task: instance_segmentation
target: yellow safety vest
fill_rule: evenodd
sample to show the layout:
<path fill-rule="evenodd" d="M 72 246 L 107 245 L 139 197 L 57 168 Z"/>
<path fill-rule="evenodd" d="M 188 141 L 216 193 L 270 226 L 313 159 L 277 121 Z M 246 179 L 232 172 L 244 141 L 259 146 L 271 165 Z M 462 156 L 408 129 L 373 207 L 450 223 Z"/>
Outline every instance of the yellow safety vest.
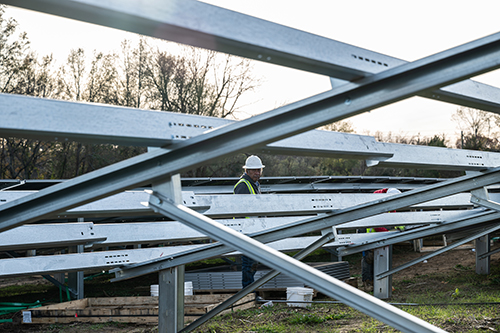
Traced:
<path fill-rule="evenodd" d="M 241 178 L 235 185 L 233 189 L 233 193 L 235 189 L 241 182 L 244 182 L 247 186 L 249 190 L 250 194 L 256 194 L 254 189 L 250 182 L 247 180 L 243 178 Z"/>

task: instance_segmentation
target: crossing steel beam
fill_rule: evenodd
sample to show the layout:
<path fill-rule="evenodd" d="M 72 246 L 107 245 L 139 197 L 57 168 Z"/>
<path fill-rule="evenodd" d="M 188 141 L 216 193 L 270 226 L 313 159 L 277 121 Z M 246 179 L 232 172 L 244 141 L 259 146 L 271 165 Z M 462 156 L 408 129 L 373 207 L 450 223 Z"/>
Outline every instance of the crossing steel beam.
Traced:
<path fill-rule="evenodd" d="M 307 218 L 285 226 L 279 226 L 248 235 L 264 244 L 279 239 L 292 237 L 315 231 L 322 230 L 326 228 L 340 225 L 390 211 L 397 210 L 418 203 L 444 197 L 450 194 L 473 190 L 498 182 L 500 175 L 500 167 L 480 174 L 468 175 L 440 183 L 398 194 L 389 196 L 373 201 L 348 208 L 339 210 L 316 217 Z M 219 256 L 231 251 L 232 249 L 220 243 L 214 243 L 193 251 L 189 251 L 179 256 L 163 259 L 150 260 L 140 264 L 130 265 L 119 270 L 115 270 L 115 281 L 130 278 L 137 276 L 207 258 Z"/>
<path fill-rule="evenodd" d="M 66 141 L 73 140 L 81 142 L 122 144 L 129 145 L 165 146 L 200 135 L 208 130 L 234 123 L 230 120 L 177 113 L 135 109 L 97 104 L 86 104 L 7 94 L 0 94 L 0 136 L 16 136 L 26 138 Z M 361 159 L 366 159 L 369 166 L 424 168 L 455 170 L 479 170 L 500 165 L 500 154 L 490 152 L 377 142 L 374 137 L 363 135 L 314 130 L 256 148 L 256 152 Z"/>
<path fill-rule="evenodd" d="M 355 288 L 306 265 L 249 237 L 243 235 L 183 206 L 172 203 L 170 199 L 156 195 L 149 201 L 158 212 L 171 218 L 182 221 L 194 229 L 207 234 L 211 237 L 241 251 L 244 254 L 288 276 L 303 281 L 315 289 L 391 326 L 405 332 L 444 332 L 444 331 L 424 321 L 371 296 Z"/>
<path fill-rule="evenodd" d="M 375 276 L 376 279 L 381 279 L 388 276 L 405 269 L 415 264 L 443 253 L 459 246 L 470 242 L 481 237 L 492 233 L 500 229 L 500 224 L 495 224 L 494 226 L 490 226 L 481 231 L 473 233 L 473 234 L 458 241 L 454 242 L 450 245 L 442 247 L 442 248 L 433 252 L 422 256 L 397 267 L 381 273 Z"/>
<path fill-rule="evenodd" d="M 63 225 L 58 224 L 42 225 L 26 225 L 0 233 L 0 251 L 25 250 L 29 249 L 52 248 L 64 246 L 83 245 L 90 245 L 97 242 L 105 241 L 106 237 L 101 233 L 95 232 L 93 223 L 87 223 L 66 223 Z"/>
<path fill-rule="evenodd" d="M 48 217 L 59 211 L 66 210 L 109 195 L 150 182 L 156 182 L 170 176 L 245 149 L 252 149 L 317 127 L 335 121 L 404 99 L 423 91 L 447 85 L 500 67 L 500 34 L 495 34 L 415 62 L 403 65 L 341 87 L 234 124 L 229 125 L 171 146 L 170 150 L 158 149 L 81 176 L 43 190 L 34 195 L 22 198 L 0 206 L 0 231 Z"/>
<path fill-rule="evenodd" d="M 95 224 L 91 222 L 24 225 L 11 230 L 0 233 L 0 251 L 7 251 L 25 249 L 50 248 L 83 244 L 93 249 L 105 247 L 139 244 L 152 244 L 207 239 L 206 235 L 200 233 L 177 221 L 163 222 L 155 222 L 125 223 L 101 223 Z M 380 225 L 389 226 L 441 224 L 460 218 L 469 218 L 478 213 L 473 210 L 445 210 L 443 211 L 416 211 L 400 213 L 382 214 L 344 224 L 336 229 L 352 229 L 372 227 Z M 266 229 L 273 228 L 296 222 L 304 218 L 303 216 L 283 217 L 232 219 L 215 220 L 220 223 L 244 234 L 250 234 Z M 379 234 L 372 233 L 358 234 L 349 234 L 343 233 L 338 235 L 337 241 L 328 245 L 333 246 L 362 243 L 368 239 L 379 238 Z M 284 244 L 284 248 L 289 250 L 295 244 Z"/>
<path fill-rule="evenodd" d="M 316 35 L 243 14 L 200 2 L 189 0 L 170 0 L 167 5 L 161 0 L 149 1 L 147 7 L 132 0 L 65 0 L 0 0 L 5 4 L 69 18 L 100 25 L 222 52 L 274 64 L 285 66 L 349 81 L 357 80 L 405 64 L 402 60 Z M 497 88 L 469 80 L 440 89 L 436 86 L 430 91 L 418 92 L 424 97 L 499 113 L 500 100 Z"/>
<path fill-rule="evenodd" d="M 371 240 L 369 244 L 352 244 L 348 246 L 342 246 L 337 249 L 340 256 L 345 256 L 380 247 L 391 245 L 398 243 L 426 237 L 434 235 L 447 233 L 457 229 L 466 228 L 485 223 L 488 223 L 500 219 L 500 213 L 489 211 L 480 211 L 478 212 L 473 212 L 467 216 L 459 217 L 454 220 L 447 221 L 437 225 L 427 226 L 412 230 L 408 230 L 401 233 L 393 233 L 386 235 L 378 235 Z"/>
<path fill-rule="evenodd" d="M 218 219 L 236 217 L 280 215 L 282 216 L 319 214 L 349 207 L 374 200 L 374 199 L 387 196 L 387 194 L 361 193 L 318 193 L 284 194 L 264 194 L 247 199 L 247 205 L 241 207 L 241 200 L 234 196 L 222 195 L 194 195 L 189 192 L 183 192 L 183 201 L 184 205 L 205 215 Z M 107 217 L 120 218 L 143 216 L 144 217 L 157 215 L 146 205 L 150 195 L 144 191 L 126 191 L 60 213 L 54 218 L 59 219 L 67 219 L 81 217 L 86 219 Z M 470 201 L 471 194 L 467 193 L 460 193 L 442 198 L 405 207 L 405 210 L 418 209 L 432 210 L 439 209 L 465 209 L 475 206 Z M 0 200 L 5 204 L 22 197 L 23 191 L 10 191 L 0 194 Z M 25 196 L 37 193 L 28 190 Z M 492 194 L 492 197 L 500 197 L 500 195 Z"/>

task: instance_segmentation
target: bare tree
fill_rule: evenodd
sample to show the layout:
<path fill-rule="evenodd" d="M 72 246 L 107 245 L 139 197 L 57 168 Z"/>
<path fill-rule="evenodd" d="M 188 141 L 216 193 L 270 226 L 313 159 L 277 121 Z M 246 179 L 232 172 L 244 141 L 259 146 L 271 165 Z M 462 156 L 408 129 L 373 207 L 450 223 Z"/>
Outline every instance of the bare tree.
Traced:
<path fill-rule="evenodd" d="M 122 100 L 121 104 L 125 106 L 140 108 L 144 108 L 146 90 L 147 68 L 146 64 L 149 60 L 149 46 L 148 46 L 145 38 L 141 38 L 137 47 L 133 49 L 130 41 L 126 40 L 122 41 L 122 76 L 120 85 Z"/>
<path fill-rule="evenodd" d="M 88 76 L 88 81 L 86 85 L 86 92 L 84 98 L 86 101 L 103 103 L 108 104 L 119 104 L 118 78 L 118 72 L 114 64 L 117 59 L 117 55 L 113 54 L 104 55 L 102 52 L 94 53 Z"/>
<path fill-rule="evenodd" d="M 325 125 L 318 128 L 318 129 L 323 130 L 325 130 L 337 132 L 351 133 L 355 133 L 355 130 L 351 121 L 347 120 L 343 120 L 345 121 L 340 121 Z"/>
<path fill-rule="evenodd" d="M 460 107 L 455 113 L 452 117 L 452 120 L 456 122 L 460 130 L 466 134 L 474 135 L 478 135 L 489 136 L 495 128 L 498 121 L 499 121 L 500 117 L 492 113 L 483 111 L 476 109 L 464 107 Z"/>
<path fill-rule="evenodd" d="M 148 69 L 149 89 L 148 100 L 150 108 L 175 112 L 219 117 L 224 118 L 234 113 L 237 109 L 238 101 L 242 94 L 253 89 L 259 82 L 251 76 L 251 62 L 245 59 L 229 56 L 221 56 L 212 51 L 205 51 L 190 47 L 185 47 L 182 55 L 172 55 L 158 49 L 150 52 L 151 56 L 148 63 Z"/>
<path fill-rule="evenodd" d="M 23 64 L 25 53 L 28 49 L 29 41 L 25 32 L 23 32 L 18 35 L 17 34 L 18 23 L 13 19 L 4 17 L 4 6 L 0 6 L 0 92 L 8 93 L 12 93 L 16 86 L 18 81 L 18 74 Z"/>
<path fill-rule="evenodd" d="M 80 49 L 72 49 L 66 61 L 66 64 L 59 69 L 58 80 L 58 97 L 62 99 L 76 101 L 82 100 L 82 93 L 84 88 L 85 76 L 85 53 L 83 49 L 79 48 Z"/>
<path fill-rule="evenodd" d="M 23 64 L 18 73 L 17 83 L 12 93 L 42 97 L 51 97 L 54 95 L 56 87 L 56 81 L 52 72 L 53 60 L 52 55 L 43 57 L 40 62 L 34 52 L 31 52 L 26 55 Z"/>
<path fill-rule="evenodd" d="M 499 128 L 500 116 L 492 113 L 465 107 L 460 107 L 452 117 L 452 118 L 457 124 L 461 132 L 461 138 L 457 140 L 457 147 L 466 149 L 479 150 L 496 151 L 500 149 L 497 135 Z"/>
<path fill-rule="evenodd" d="M 52 61 L 51 57 L 43 58 L 41 62 L 38 61 L 35 54 L 29 50 L 29 41 L 25 32 L 17 33 L 18 24 L 13 18 L 4 18 L 4 6 L 0 6 L 0 92 L 22 94 L 45 97 L 51 94 L 53 85 L 50 69 Z M 17 138 L 0 138 L 0 178 L 36 178 L 41 174 L 40 170 L 45 161 L 45 157 L 49 144 L 36 140 L 29 140 Z"/>

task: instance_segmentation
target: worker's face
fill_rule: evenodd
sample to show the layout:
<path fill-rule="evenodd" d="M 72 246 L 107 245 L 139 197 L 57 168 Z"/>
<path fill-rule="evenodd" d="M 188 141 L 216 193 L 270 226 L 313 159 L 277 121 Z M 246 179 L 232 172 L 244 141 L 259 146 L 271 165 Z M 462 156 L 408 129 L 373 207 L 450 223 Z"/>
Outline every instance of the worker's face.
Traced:
<path fill-rule="evenodd" d="M 246 169 L 246 172 L 254 182 L 257 182 L 260 178 L 262 174 L 262 169 Z"/>

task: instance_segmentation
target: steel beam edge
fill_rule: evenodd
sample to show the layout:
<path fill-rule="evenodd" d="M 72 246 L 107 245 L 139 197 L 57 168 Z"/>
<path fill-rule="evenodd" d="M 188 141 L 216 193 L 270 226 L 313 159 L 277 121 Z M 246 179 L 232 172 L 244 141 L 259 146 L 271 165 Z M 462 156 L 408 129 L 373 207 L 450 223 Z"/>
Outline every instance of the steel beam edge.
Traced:
<path fill-rule="evenodd" d="M 277 270 L 272 270 L 263 276 L 249 285 L 245 287 L 237 293 L 214 308 L 178 332 L 190 332 L 209 320 L 248 294 L 266 283 L 281 273 Z M 332 232 L 328 232 L 293 256 L 294 259 L 301 260 L 334 238 L 333 234 Z"/>
<path fill-rule="evenodd" d="M 158 197 L 154 194 L 149 202 L 159 213 L 182 222 L 199 231 L 204 233 L 217 240 L 223 242 L 227 245 L 262 263 L 287 275 L 305 282 L 310 286 L 333 298 L 337 299 L 350 306 L 403 332 L 444 332 L 443 330 L 375 298 L 355 288 L 306 265 L 249 237 L 243 235 L 183 206 L 172 203 L 170 199 L 163 197 Z"/>
<path fill-rule="evenodd" d="M 172 150 L 159 149 L 53 186 L 38 193 L 1 206 L 0 231 L 50 216 L 58 211 L 74 207 L 105 196 L 152 181 L 160 181 L 164 178 L 179 172 L 245 149 L 250 149 L 315 128 L 321 125 L 346 118 L 380 106 L 392 103 L 414 95 L 421 91 L 446 85 L 500 67 L 500 34 L 495 34 L 412 63 L 403 65 L 361 80 L 355 84 L 348 84 L 337 89 L 320 94 L 307 99 L 219 129 L 171 146 Z M 274 124 L 280 124 L 279 131 Z"/>
<path fill-rule="evenodd" d="M 399 194 L 390 196 L 366 203 L 319 216 L 305 219 L 281 226 L 250 234 L 249 236 L 263 243 L 267 243 L 278 239 L 292 237 L 310 232 L 322 230 L 326 228 L 340 225 L 357 220 L 410 206 L 414 204 L 424 202 L 446 196 L 452 193 L 467 191 L 487 186 L 498 181 L 500 174 L 500 168 L 496 168 L 480 174 L 467 175 Z M 233 250 L 216 242 L 195 251 L 189 251 L 172 258 L 164 259 L 157 259 L 114 270 L 115 278 L 111 281 L 116 281 L 146 274 L 157 270 L 176 266 L 198 260 L 222 255 Z"/>
<path fill-rule="evenodd" d="M 433 252 L 415 259 L 405 264 L 401 265 L 396 268 L 387 271 L 377 275 L 375 278 L 377 279 L 381 279 L 388 276 L 398 272 L 415 264 L 421 262 L 425 260 L 453 249 L 459 246 L 467 243 L 473 240 L 496 231 L 500 229 L 500 225 L 496 225 L 496 226 L 488 228 L 485 230 L 474 234 L 459 241 L 454 242 L 451 244 Z"/>
<path fill-rule="evenodd" d="M 372 240 L 369 244 L 357 244 L 346 246 L 338 247 L 337 251 L 338 251 L 340 255 L 345 256 L 365 251 L 384 246 L 393 245 L 400 242 L 403 242 L 443 233 L 466 227 L 474 226 L 480 224 L 491 222 L 500 218 L 500 213 L 489 211 L 487 212 L 479 213 L 474 216 L 467 217 L 444 223 L 438 225 L 428 226 L 393 234 L 386 237 L 381 235 L 380 238 Z"/>
<path fill-rule="evenodd" d="M 163 39 L 231 54 L 350 81 L 382 72 L 406 63 L 402 60 L 285 26 L 208 4 L 190 0 L 172 0 L 167 7 L 160 1 L 150 1 L 147 6 L 139 6 L 133 1 L 74 0 L 70 1 L 46 0 L 2 0 L 0 3 L 60 16 Z M 493 94 L 480 83 L 468 80 L 457 87 L 453 86 L 439 89 L 423 96 L 433 99 L 457 103 L 466 106 L 499 113 L 498 91 Z"/>

